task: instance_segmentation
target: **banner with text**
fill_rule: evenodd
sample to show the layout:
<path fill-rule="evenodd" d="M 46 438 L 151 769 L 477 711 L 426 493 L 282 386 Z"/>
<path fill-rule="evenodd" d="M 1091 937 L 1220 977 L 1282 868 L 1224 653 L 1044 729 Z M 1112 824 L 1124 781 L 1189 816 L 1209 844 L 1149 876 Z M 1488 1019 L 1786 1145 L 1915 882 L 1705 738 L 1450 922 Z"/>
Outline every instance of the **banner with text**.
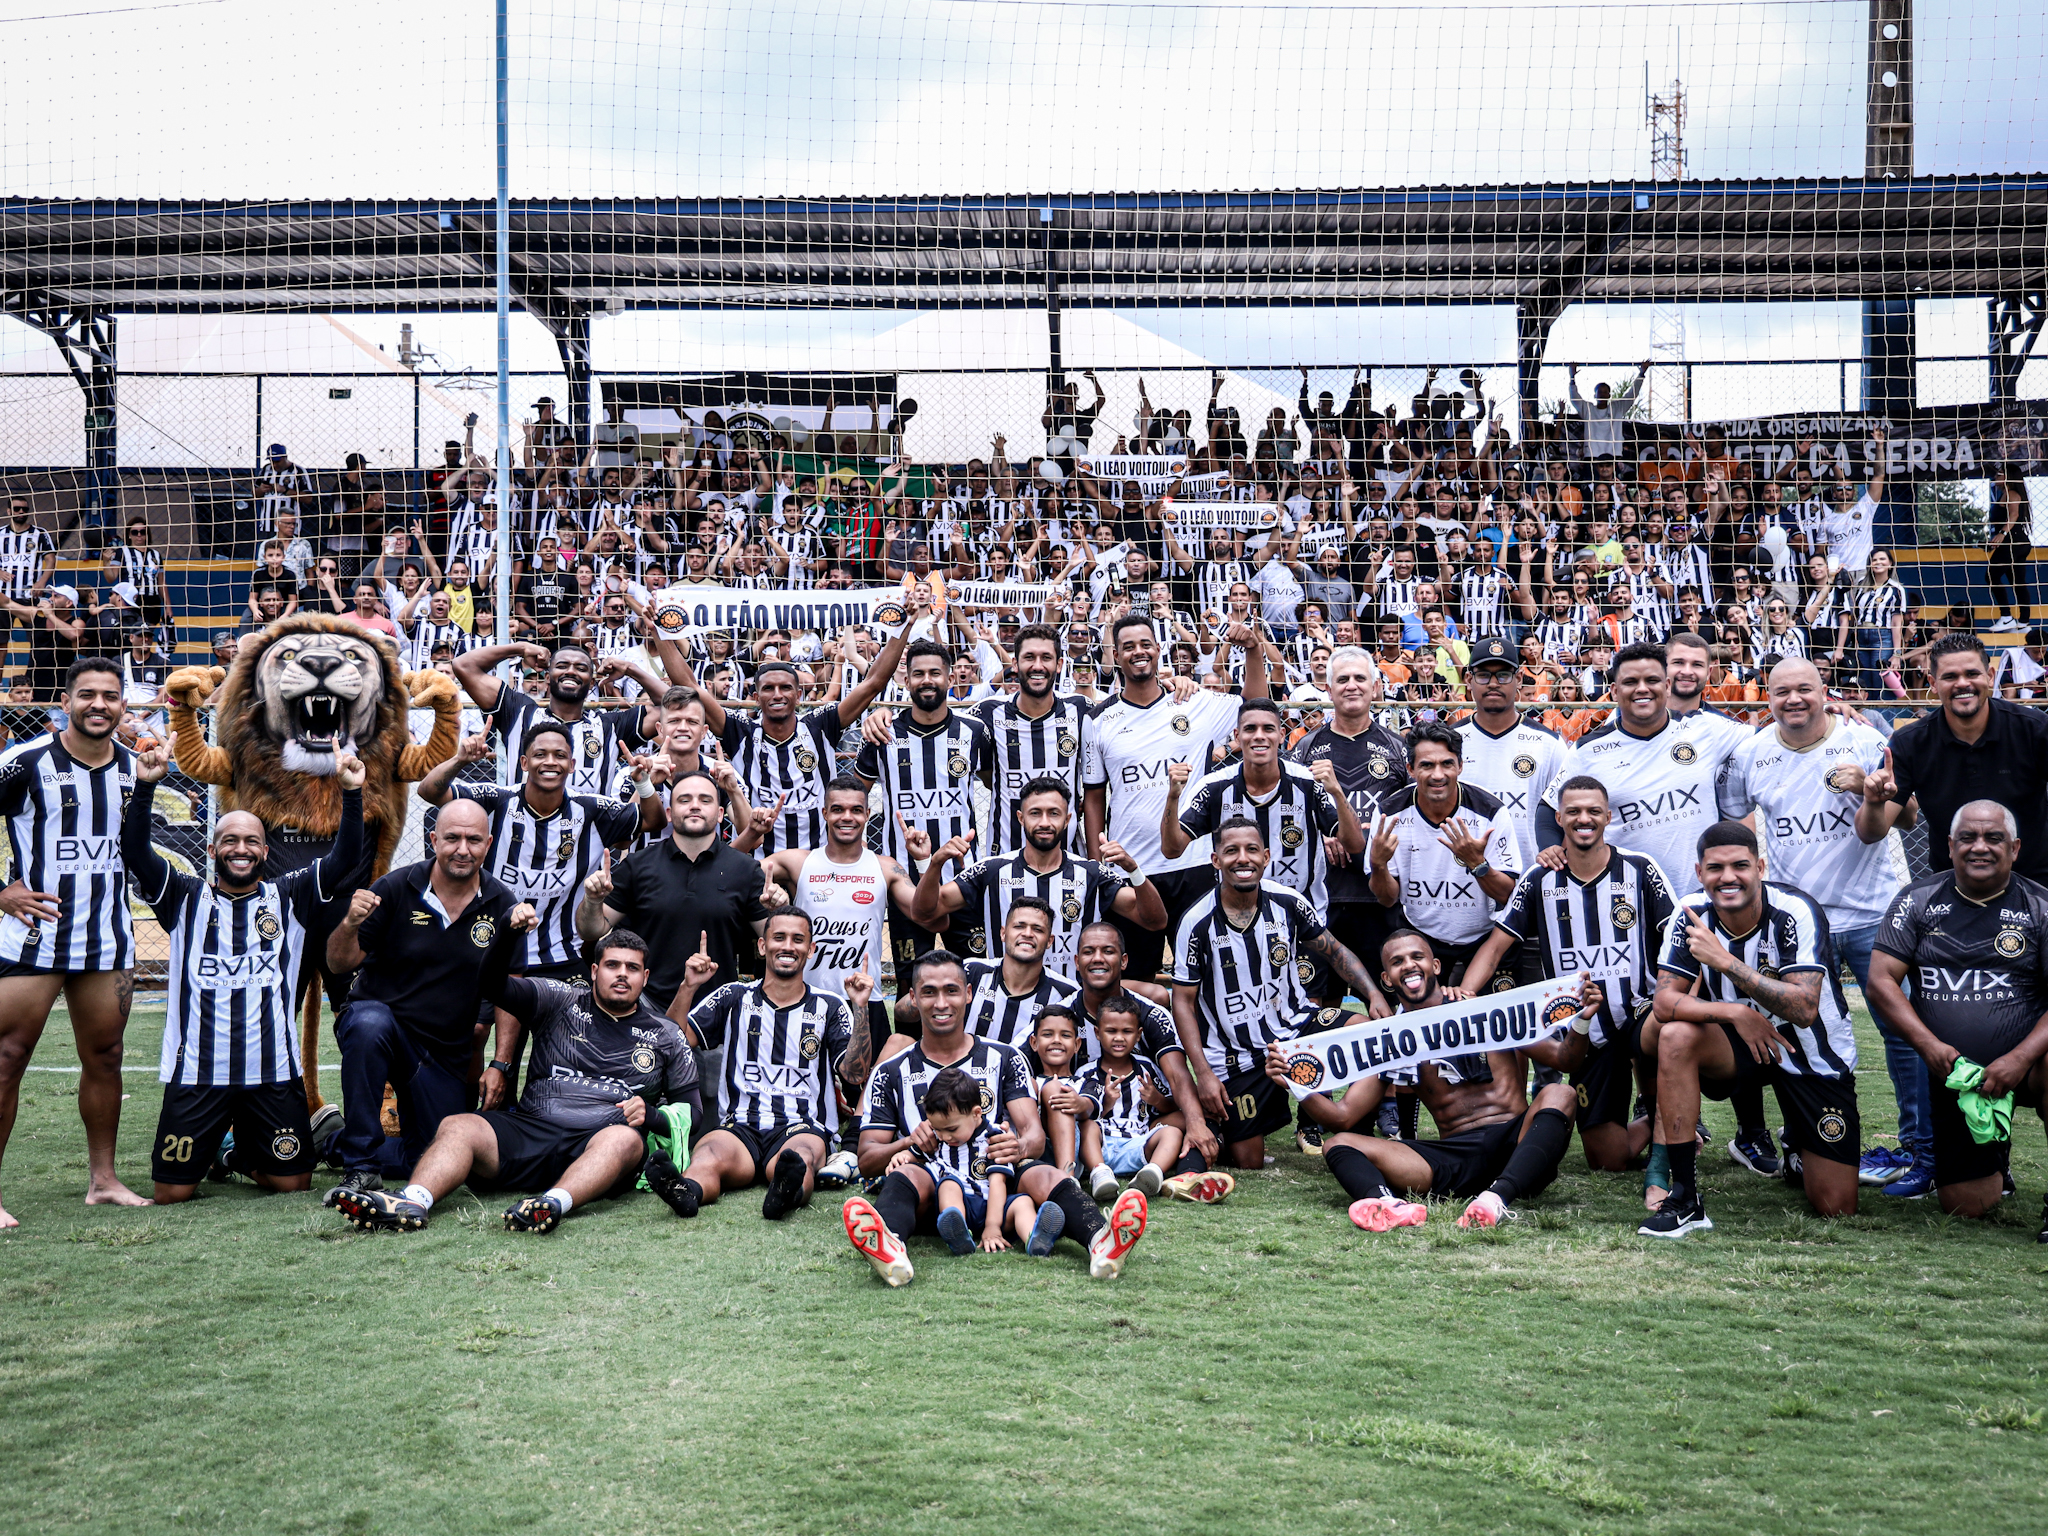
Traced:
<path fill-rule="evenodd" d="M 1186 455 L 1090 455 L 1077 460 L 1078 466 L 1107 487 L 1120 487 L 1125 481 L 1136 481 L 1146 499 L 1157 499 L 1188 467 Z"/>
<path fill-rule="evenodd" d="M 1180 529 L 1227 529 L 1266 530 L 1274 528 L 1279 523 L 1281 508 L 1272 502 L 1202 501 L 1175 499 L 1166 503 L 1164 517 Z"/>
<path fill-rule="evenodd" d="M 2041 402 L 2022 402 L 2012 406 L 1978 405 L 1927 409 L 1900 416 L 1851 412 L 1793 414 L 1688 424 L 1630 423 L 1638 464 L 1652 466 L 1673 450 L 1684 450 L 1686 437 L 1719 434 L 1710 451 L 1746 465 L 1758 482 L 1803 466 L 1819 481 L 1839 475 L 1853 482 L 1867 481 L 1878 471 L 1897 481 L 1982 479 L 2000 465 L 2029 477 L 2048 472 L 2048 408 Z M 1887 434 L 1882 454 L 1872 433 L 1879 429 Z"/>
<path fill-rule="evenodd" d="M 952 603 L 966 609 L 1041 609 L 1056 593 L 1071 590 L 1061 583 L 999 583 L 980 581 L 947 581 L 944 593 Z"/>
<path fill-rule="evenodd" d="M 672 637 L 703 630 L 812 630 L 831 637 L 849 625 L 893 628 L 903 624 L 909 612 L 903 587 L 760 591 L 719 586 L 672 584 L 652 594 L 650 613 L 657 630 Z"/>

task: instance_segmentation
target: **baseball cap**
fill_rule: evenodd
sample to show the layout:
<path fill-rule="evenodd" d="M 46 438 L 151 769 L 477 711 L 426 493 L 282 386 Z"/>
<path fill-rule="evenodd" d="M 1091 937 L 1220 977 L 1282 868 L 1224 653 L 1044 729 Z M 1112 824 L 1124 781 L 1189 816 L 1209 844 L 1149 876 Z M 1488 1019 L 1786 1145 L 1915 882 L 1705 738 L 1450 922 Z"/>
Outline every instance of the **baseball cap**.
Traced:
<path fill-rule="evenodd" d="M 111 590 L 117 596 L 125 603 L 132 606 L 137 603 L 138 595 L 135 583 L 124 581 L 114 585 Z"/>
<path fill-rule="evenodd" d="M 554 398 L 544 395 L 533 402 L 534 409 L 543 405 L 553 407 L 555 404 Z"/>
<path fill-rule="evenodd" d="M 282 443 L 271 443 L 268 449 L 268 456 L 273 459 L 282 458 L 287 456 L 286 446 Z"/>
<path fill-rule="evenodd" d="M 1473 643 L 1467 665 L 1467 671 L 1473 671 L 1485 665 L 1499 665 L 1513 669 L 1517 667 L 1516 659 L 1503 640 L 1495 637 Z"/>

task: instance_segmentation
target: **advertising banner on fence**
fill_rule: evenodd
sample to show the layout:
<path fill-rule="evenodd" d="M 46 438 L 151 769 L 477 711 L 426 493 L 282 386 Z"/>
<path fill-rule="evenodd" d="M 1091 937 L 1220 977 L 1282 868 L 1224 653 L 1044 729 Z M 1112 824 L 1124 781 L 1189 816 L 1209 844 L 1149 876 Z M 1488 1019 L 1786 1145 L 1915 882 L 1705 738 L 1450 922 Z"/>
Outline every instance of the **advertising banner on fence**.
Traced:
<path fill-rule="evenodd" d="M 1686 436 L 1715 432 L 1726 441 L 1714 451 L 1747 466 L 1758 482 L 1803 465 L 1817 480 L 1841 475 L 1856 483 L 1869 480 L 1880 469 L 1894 481 L 1981 479 L 2000 466 L 2024 475 L 2048 474 L 2048 402 L 2022 402 L 2010 407 L 1979 405 L 1925 410 L 1898 417 L 1854 412 L 1801 413 L 1689 424 L 1635 423 L 1631 428 L 1638 465 L 1650 467 L 1685 445 Z M 1887 435 L 1881 457 L 1873 433 L 1879 429 Z"/>

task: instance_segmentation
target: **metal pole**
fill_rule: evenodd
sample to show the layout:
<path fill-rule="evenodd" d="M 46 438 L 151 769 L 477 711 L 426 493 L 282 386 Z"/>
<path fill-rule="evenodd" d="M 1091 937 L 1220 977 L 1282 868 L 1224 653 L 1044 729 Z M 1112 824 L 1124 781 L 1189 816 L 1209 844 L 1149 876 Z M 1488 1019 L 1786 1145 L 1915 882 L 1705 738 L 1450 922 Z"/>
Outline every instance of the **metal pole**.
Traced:
<path fill-rule="evenodd" d="M 494 602 L 495 616 L 494 642 L 500 646 L 509 643 L 514 488 L 510 447 L 509 332 L 509 253 L 508 0 L 496 0 L 495 104 L 496 108 L 496 202 L 495 213 L 497 396 L 496 485 L 499 523 Z M 501 674 L 504 686 L 514 686 L 515 670 L 508 665 Z"/>

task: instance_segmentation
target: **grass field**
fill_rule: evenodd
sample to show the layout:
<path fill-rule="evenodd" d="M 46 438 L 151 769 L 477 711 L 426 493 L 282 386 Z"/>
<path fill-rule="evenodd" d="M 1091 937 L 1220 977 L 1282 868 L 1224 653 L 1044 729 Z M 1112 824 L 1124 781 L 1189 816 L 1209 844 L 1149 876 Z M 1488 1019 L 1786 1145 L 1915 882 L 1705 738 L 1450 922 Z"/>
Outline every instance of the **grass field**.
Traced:
<path fill-rule="evenodd" d="M 777 1228 L 758 1219 L 758 1196 L 733 1197 L 684 1224 L 648 1195 L 578 1214 L 548 1239 L 508 1236 L 493 1202 L 457 1193 L 417 1237 L 354 1235 L 312 1195 L 265 1198 L 240 1185 L 165 1211 L 88 1210 L 72 1076 L 30 1074 L 3 1186 L 23 1229 L 0 1239 L 0 1530 L 146 1532 L 853 1531 L 1266 1532 L 2033 1532 L 2048 1529 L 2048 1249 L 2032 1242 L 2047 1168 L 2038 1121 L 2020 1119 L 2017 1202 L 1983 1225 L 1869 1194 L 1859 1217 L 1827 1225 L 1714 1150 L 1701 1161 L 1716 1231 L 1667 1246 L 1634 1237 L 1635 1181 L 1587 1174 L 1575 1144 L 1559 1182 L 1509 1229 L 1465 1234 L 1441 1204 L 1423 1230 L 1369 1237 L 1350 1227 L 1334 1183 L 1290 1146 L 1219 1208 L 1162 1206 L 1119 1283 L 1090 1283 L 1079 1255 L 956 1259 L 920 1240 L 915 1285 L 890 1293 L 843 1242 L 833 1196 Z M 131 1184 L 146 1181 L 158 1015 L 137 1010 L 121 1164 Z M 1890 1129 L 1890 1095 L 1880 1067 L 1861 1078 L 1866 1128 Z M 37 1065 L 73 1065 L 59 1018 Z M 1863 1060 L 1882 1062 L 1866 1023 Z"/>

